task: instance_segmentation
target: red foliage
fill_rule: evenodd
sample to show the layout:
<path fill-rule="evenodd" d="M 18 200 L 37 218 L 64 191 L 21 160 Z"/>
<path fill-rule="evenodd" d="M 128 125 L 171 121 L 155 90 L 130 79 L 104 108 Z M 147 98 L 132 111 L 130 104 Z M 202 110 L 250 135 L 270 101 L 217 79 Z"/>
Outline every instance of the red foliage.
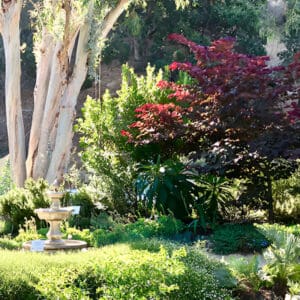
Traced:
<path fill-rule="evenodd" d="M 138 121 L 132 123 L 128 128 L 133 129 L 139 134 L 135 136 L 135 140 L 140 140 L 142 144 L 146 144 L 150 142 L 164 140 L 173 139 L 177 137 L 178 131 L 177 125 L 183 123 L 182 114 L 182 108 L 178 106 L 173 103 L 167 104 L 146 104 L 139 107 L 135 110 Z M 123 135 L 129 137 L 129 141 L 133 141 L 132 137 L 129 132 L 123 131 Z M 151 139 L 147 138 L 151 135 Z"/>
<path fill-rule="evenodd" d="M 129 129 L 132 135 L 127 134 L 129 141 L 138 145 L 154 142 L 166 141 L 180 138 L 188 145 L 199 146 L 199 139 L 210 139 L 210 145 L 223 139 L 247 144 L 254 140 L 264 131 L 287 125 L 289 119 L 295 122 L 296 118 L 300 118 L 300 112 L 299 105 L 293 102 L 291 109 L 287 112 L 282 109 L 286 101 L 300 96 L 300 89 L 295 84 L 295 80 L 300 79 L 300 54 L 296 55 L 293 63 L 286 67 L 278 67 L 272 68 L 267 65 L 269 58 L 265 56 L 254 57 L 234 52 L 234 39 L 226 38 L 215 41 L 209 46 L 202 46 L 190 41 L 180 34 L 170 34 L 169 39 L 187 46 L 194 55 L 196 62 L 193 64 L 189 62 L 173 62 L 169 67 L 171 71 L 179 70 L 187 72 L 197 83 L 189 85 L 181 85 L 174 82 L 161 81 L 157 85 L 162 89 L 170 90 L 169 98 L 172 103 L 166 104 L 146 104 L 136 109 L 137 122 L 130 125 Z"/>

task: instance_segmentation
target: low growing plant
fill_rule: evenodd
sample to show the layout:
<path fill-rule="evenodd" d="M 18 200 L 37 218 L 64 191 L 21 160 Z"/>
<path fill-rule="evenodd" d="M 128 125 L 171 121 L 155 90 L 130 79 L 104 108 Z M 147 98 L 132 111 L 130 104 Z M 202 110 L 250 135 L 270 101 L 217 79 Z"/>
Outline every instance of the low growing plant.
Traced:
<path fill-rule="evenodd" d="M 0 238 L 0 249 L 15 250 L 16 250 L 20 248 L 20 243 L 17 242 L 17 241 L 7 238 Z"/>
<path fill-rule="evenodd" d="M 266 236 L 273 242 L 264 253 L 264 257 L 266 261 L 266 265 L 264 267 L 264 271 L 267 275 L 269 281 L 273 284 L 273 288 L 276 295 L 284 298 L 288 290 L 288 282 L 300 282 L 300 238 L 290 233 L 282 231 L 277 231 L 273 228 L 269 229 L 264 229 L 263 231 Z"/>
<path fill-rule="evenodd" d="M 229 262 L 229 267 L 232 271 L 234 276 L 238 277 L 240 288 L 244 288 L 247 289 L 250 285 L 254 292 L 258 292 L 263 285 L 264 287 L 264 280 L 262 279 L 261 268 L 259 259 L 260 258 L 256 255 L 249 259 L 245 258 L 232 258 Z"/>
<path fill-rule="evenodd" d="M 269 240 L 251 224 L 226 224 L 218 227 L 214 232 L 211 238 L 213 251 L 218 254 L 244 253 L 251 253 L 260 252 L 270 244 Z"/>
<path fill-rule="evenodd" d="M 0 299 L 85 299 L 192 299 L 215 300 L 222 299 L 227 300 L 232 299 L 230 290 L 222 285 L 215 275 L 215 271 L 225 266 L 209 260 L 201 253 L 188 248 L 182 248 L 168 242 L 166 248 L 163 241 L 155 241 L 159 251 L 152 251 L 132 249 L 129 245 L 117 245 L 104 247 L 100 249 L 77 253 L 56 253 L 55 257 L 39 253 L 19 252 L 0 250 Z"/>

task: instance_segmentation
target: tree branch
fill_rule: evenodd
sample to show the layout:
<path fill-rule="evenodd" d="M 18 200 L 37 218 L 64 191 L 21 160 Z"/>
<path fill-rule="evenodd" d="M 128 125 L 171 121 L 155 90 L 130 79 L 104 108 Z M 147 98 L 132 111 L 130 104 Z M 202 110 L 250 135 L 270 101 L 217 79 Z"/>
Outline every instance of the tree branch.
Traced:
<path fill-rule="evenodd" d="M 104 24 L 101 33 L 101 39 L 105 39 L 109 33 L 115 23 L 121 14 L 122 14 L 126 7 L 132 0 L 120 0 L 116 7 L 110 11 L 107 15 L 104 20 Z"/>

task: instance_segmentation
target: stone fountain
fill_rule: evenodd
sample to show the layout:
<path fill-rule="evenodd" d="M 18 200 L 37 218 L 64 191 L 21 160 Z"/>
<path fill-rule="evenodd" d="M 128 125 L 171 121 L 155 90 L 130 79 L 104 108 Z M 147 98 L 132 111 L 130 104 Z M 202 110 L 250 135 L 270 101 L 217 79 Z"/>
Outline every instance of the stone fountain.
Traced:
<path fill-rule="evenodd" d="M 66 240 L 62 239 L 62 234 L 60 230 L 60 223 L 71 215 L 72 211 L 72 207 L 60 207 L 60 201 L 64 195 L 64 192 L 49 191 L 47 194 L 51 200 L 51 204 L 50 208 L 40 208 L 35 210 L 35 212 L 41 220 L 47 221 L 50 225 L 49 232 L 48 230 L 47 237 L 48 239 L 44 241 L 40 240 L 43 245 L 43 250 L 47 251 L 76 249 L 87 248 L 87 243 L 83 241 L 75 240 Z M 27 250 L 33 250 L 32 247 L 34 242 L 36 243 L 37 241 L 28 241 L 23 244 L 23 248 Z"/>

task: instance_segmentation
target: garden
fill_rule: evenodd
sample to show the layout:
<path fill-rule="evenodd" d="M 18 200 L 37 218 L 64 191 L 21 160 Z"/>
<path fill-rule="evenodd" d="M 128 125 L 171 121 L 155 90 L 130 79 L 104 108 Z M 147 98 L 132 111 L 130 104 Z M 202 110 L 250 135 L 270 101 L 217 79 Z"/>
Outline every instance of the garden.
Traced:
<path fill-rule="evenodd" d="M 204 1 L 201 5 L 194 1 L 159 1 L 160 10 L 165 12 L 165 25 L 159 30 L 153 26 L 161 23 L 160 12 L 152 2 L 127 7 L 130 1 L 66 1 L 44 1 L 34 9 L 32 17 L 37 25 L 35 42 L 36 67 L 35 105 L 27 138 L 21 116 L 22 110 L 14 91 L 21 82 L 6 75 L 6 89 L 7 120 L 9 158 L 0 165 L 0 299 L 217 299 L 298 299 L 300 292 L 300 58 L 295 31 L 300 30 L 300 7 L 292 1 L 288 2 L 284 31 L 280 38 L 290 47 L 280 54 L 281 63 L 275 66 L 270 63 L 270 57 L 264 54 L 262 28 L 267 26 L 262 20 L 266 1 L 219 1 Z M 81 90 L 101 75 L 98 63 L 102 54 L 102 63 L 109 64 L 116 59 L 123 63 L 119 89 L 102 91 L 97 79 L 91 89 L 99 89 L 98 95 L 87 96 L 75 120 L 77 99 Z M 22 7 L 13 1 L 7 1 L 1 9 L 0 26 L 5 51 L 13 51 L 8 37 L 16 27 L 8 25 L 11 15 L 20 16 Z M 32 242 L 60 241 L 61 237 L 66 244 L 81 240 L 84 246 L 77 250 L 35 249 Z M 60 220 L 58 232 L 51 227 L 60 219 L 40 218 L 39 212 L 56 212 L 71 208 Z M 119 24 L 104 48 L 104 41 L 120 15 Z M 179 27 L 169 28 L 168 22 L 176 16 Z M 60 204 L 54 204 L 51 194 L 61 194 Z M 276 23 L 268 26 L 284 29 L 278 20 L 268 19 Z M 22 64 L 14 55 L 14 70 Z M 241 16 L 251 18 L 243 24 Z M 148 38 L 151 29 L 156 38 Z M 139 56 L 146 56 L 146 65 Z M 201 33 L 196 27 L 205 28 Z M 5 64 L 10 62 L 7 54 Z M 73 207 L 80 208 L 76 214 Z M 26 63 L 30 58 L 22 57 Z"/>

